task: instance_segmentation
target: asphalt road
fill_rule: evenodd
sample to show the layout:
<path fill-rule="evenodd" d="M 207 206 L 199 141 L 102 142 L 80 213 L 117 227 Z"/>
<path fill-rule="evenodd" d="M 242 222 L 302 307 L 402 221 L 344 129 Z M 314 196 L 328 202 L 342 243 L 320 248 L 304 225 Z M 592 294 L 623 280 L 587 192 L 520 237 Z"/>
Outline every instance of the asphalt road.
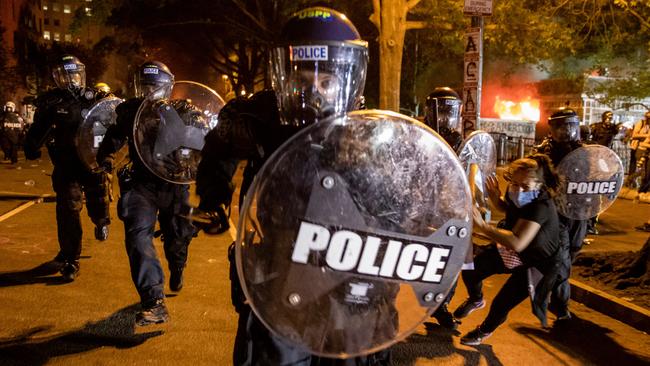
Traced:
<path fill-rule="evenodd" d="M 32 206 L 0 222 L 0 365 L 209 365 L 227 365 L 231 363 L 231 352 L 238 318 L 231 305 L 226 248 L 232 240 L 229 232 L 212 238 L 201 234 L 191 243 L 185 288 L 176 296 L 170 293 L 167 302 L 172 320 L 167 324 L 138 328 L 133 325 L 138 303 L 137 294 L 132 284 L 123 242 L 124 236 L 122 223 L 116 218 L 114 204 L 111 211 L 114 218 L 109 241 L 101 243 L 93 239 L 91 221 L 82 213 L 84 234 L 80 277 L 73 283 L 63 284 L 57 274 L 51 275 L 39 265 L 53 258 L 58 250 L 53 202 L 44 202 Z M 650 336 L 577 303 L 571 304 L 574 318 L 567 327 L 544 330 L 530 312 L 530 305 L 525 301 L 512 312 L 507 322 L 481 347 L 460 346 L 458 334 L 447 331 L 432 323 L 425 323 L 415 333 L 393 347 L 393 364 L 398 365 L 650 365 Z M 641 205 L 626 201 L 618 201 L 602 218 L 605 235 L 600 236 L 586 250 L 634 249 L 637 234 L 628 229 L 648 219 L 650 205 Z M 51 167 L 48 161 L 33 163 L 20 160 L 20 171 L 7 164 L 0 164 L 0 192 L 15 192 L 39 194 L 52 193 L 49 178 Z M 487 308 L 473 313 L 458 329 L 463 333 L 473 329 L 487 313 Z M 504 280 L 505 276 L 497 276 L 485 282 L 487 298 L 491 299 Z M 0 200 L 0 215 L 20 205 L 25 200 Z M 461 284 L 451 307 L 455 308 L 466 295 Z M 155 244 L 162 258 L 162 246 L 158 239 Z M 637 233 L 644 241 L 648 234 Z M 33 179 L 34 185 L 23 183 Z"/>

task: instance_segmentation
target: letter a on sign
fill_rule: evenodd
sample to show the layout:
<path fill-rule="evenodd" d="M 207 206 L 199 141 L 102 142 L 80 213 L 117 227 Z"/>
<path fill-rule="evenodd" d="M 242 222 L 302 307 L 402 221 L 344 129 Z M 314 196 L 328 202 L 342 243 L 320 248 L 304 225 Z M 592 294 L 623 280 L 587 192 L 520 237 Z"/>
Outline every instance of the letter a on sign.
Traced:
<path fill-rule="evenodd" d="M 475 35 L 473 34 L 468 34 L 467 41 L 467 43 L 465 51 L 467 53 L 474 52 L 478 52 L 478 49 L 473 36 Z"/>

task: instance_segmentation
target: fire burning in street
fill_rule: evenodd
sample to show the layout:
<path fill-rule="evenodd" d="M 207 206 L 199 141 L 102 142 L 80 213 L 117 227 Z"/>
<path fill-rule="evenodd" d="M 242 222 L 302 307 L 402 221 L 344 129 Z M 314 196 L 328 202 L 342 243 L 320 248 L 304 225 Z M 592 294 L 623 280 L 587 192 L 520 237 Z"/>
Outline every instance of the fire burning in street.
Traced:
<path fill-rule="evenodd" d="M 514 120 L 539 121 L 540 119 L 540 101 L 536 99 L 532 99 L 530 96 L 520 101 L 516 102 L 511 100 L 503 99 L 497 94 L 494 105 L 494 110 L 498 115 L 500 119 Z"/>

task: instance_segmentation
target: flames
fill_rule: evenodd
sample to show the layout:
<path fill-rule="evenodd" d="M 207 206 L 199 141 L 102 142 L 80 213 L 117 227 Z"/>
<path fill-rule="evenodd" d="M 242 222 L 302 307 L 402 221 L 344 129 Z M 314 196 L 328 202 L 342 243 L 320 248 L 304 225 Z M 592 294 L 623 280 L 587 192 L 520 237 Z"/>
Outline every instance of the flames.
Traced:
<path fill-rule="evenodd" d="M 540 101 L 529 96 L 524 99 L 517 102 L 510 100 L 502 99 L 497 94 L 494 105 L 494 112 L 496 112 L 501 119 L 513 120 L 540 121 Z"/>

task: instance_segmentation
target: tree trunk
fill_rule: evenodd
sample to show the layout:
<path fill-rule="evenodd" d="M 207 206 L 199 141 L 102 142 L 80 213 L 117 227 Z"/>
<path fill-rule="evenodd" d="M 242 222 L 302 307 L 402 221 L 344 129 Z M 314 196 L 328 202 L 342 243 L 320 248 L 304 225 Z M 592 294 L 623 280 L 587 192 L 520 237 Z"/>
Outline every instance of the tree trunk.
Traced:
<path fill-rule="evenodd" d="M 380 54 L 379 60 L 380 64 L 380 94 L 379 105 L 381 109 L 391 110 L 399 112 L 400 96 L 401 66 L 404 40 L 405 34 L 406 8 L 402 1 L 396 1 L 388 7 L 385 1 L 381 12 L 381 22 L 382 26 L 379 38 Z"/>
<path fill-rule="evenodd" d="M 407 29 L 418 28 L 422 28 L 421 22 L 407 22 L 407 13 L 421 0 L 373 0 L 374 13 L 371 15 L 370 19 L 379 31 L 379 44 L 380 84 L 379 107 L 383 109 L 391 110 L 399 112 L 400 98 L 401 68 L 405 33 Z"/>

